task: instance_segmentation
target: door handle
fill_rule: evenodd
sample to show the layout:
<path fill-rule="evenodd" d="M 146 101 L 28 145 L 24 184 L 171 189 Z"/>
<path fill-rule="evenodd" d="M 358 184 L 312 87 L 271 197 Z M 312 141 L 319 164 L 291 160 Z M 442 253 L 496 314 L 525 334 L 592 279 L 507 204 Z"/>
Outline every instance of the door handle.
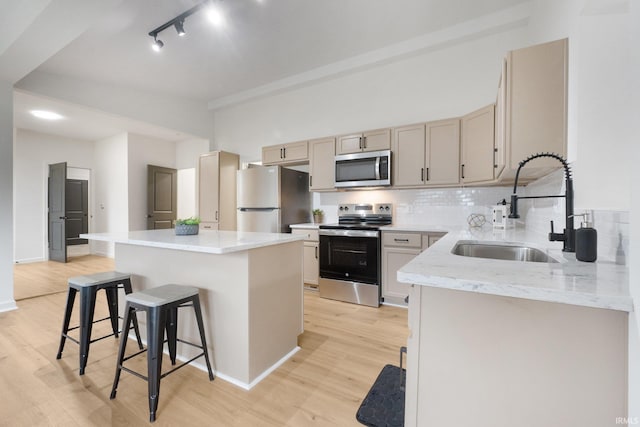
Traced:
<path fill-rule="evenodd" d="M 215 220 L 218 221 L 219 212 L 217 210 L 215 213 Z"/>
<path fill-rule="evenodd" d="M 426 181 L 429 181 L 429 169 L 427 166 L 426 171 Z"/>
<path fill-rule="evenodd" d="M 284 147 L 283 150 L 283 159 L 286 159 L 286 147 Z"/>
<path fill-rule="evenodd" d="M 65 216 L 60 216 L 59 219 L 63 220 L 67 220 L 69 218 Z"/>
<path fill-rule="evenodd" d="M 421 181 L 424 181 L 424 168 L 421 168 Z"/>
<path fill-rule="evenodd" d="M 154 216 L 150 214 L 149 215 L 148 213 L 147 218 L 151 218 Z"/>
<path fill-rule="evenodd" d="M 366 144 L 367 138 L 365 135 L 363 138 L 363 149 L 366 149 L 367 147 L 367 142 Z"/>
<path fill-rule="evenodd" d="M 316 245 L 315 250 L 315 258 L 318 259 L 318 248 Z"/>
<path fill-rule="evenodd" d="M 464 166 L 466 165 L 462 164 L 461 167 L 461 178 L 463 179 L 465 178 L 464 173 Z"/>

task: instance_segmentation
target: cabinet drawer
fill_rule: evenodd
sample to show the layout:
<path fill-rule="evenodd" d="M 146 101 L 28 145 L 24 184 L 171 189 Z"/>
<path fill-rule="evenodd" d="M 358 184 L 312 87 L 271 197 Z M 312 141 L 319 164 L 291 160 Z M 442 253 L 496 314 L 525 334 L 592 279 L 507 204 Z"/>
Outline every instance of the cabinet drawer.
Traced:
<path fill-rule="evenodd" d="M 421 248 L 421 237 L 422 237 L 420 233 L 406 233 L 384 232 L 383 235 L 383 246 L 410 247 Z"/>
<path fill-rule="evenodd" d="M 218 223 L 210 222 L 201 222 L 200 225 L 200 230 L 218 230 L 219 225 Z"/>
<path fill-rule="evenodd" d="M 292 229 L 292 234 L 300 234 L 305 235 L 305 240 L 310 241 L 318 241 L 319 239 L 318 230 L 312 229 L 294 229 L 296 228 Z"/>

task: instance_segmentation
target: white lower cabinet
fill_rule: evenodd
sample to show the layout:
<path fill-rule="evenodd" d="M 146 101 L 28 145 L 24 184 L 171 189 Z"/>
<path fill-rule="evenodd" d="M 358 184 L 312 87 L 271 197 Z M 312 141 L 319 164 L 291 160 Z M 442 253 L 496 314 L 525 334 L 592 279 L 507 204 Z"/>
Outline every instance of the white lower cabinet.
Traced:
<path fill-rule="evenodd" d="M 319 241 L 318 230 L 295 228 L 295 225 L 292 229 L 292 234 L 301 234 L 305 235 L 305 239 L 303 247 L 303 278 L 304 284 L 315 289 L 317 287 L 319 279 Z"/>
<path fill-rule="evenodd" d="M 410 286 L 406 284 L 398 282 L 396 277 L 398 270 L 442 237 L 445 233 L 397 232 L 382 232 L 382 294 L 384 302 L 399 305 L 406 305 L 405 299 L 409 294 Z"/>

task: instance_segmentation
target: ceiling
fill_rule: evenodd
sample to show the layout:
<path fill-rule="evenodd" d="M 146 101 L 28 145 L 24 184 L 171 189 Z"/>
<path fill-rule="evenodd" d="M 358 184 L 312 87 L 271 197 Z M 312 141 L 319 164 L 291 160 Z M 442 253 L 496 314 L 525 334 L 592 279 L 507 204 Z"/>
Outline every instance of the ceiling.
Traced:
<path fill-rule="evenodd" d="M 222 10 L 226 18 L 226 25 L 217 29 L 206 18 L 206 13 L 198 12 L 185 20 L 186 37 L 178 37 L 174 28 L 165 29 L 158 37 L 166 44 L 159 54 L 149 49 L 152 39 L 146 33 L 201 2 L 197 0 L 126 0 L 120 2 L 80 35 L 39 66 L 36 71 L 155 93 L 214 103 L 218 100 L 298 75 L 427 34 L 521 3 L 525 0 L 218 0 L 214 3 Z M 38 97 L 33 95 L 16 94 L 16 126 L 38 126 L 22 114 Z M 74 110 L 68 124 L 88 117 Z M 109 126 L 121 126 L 105 119 Z"/>

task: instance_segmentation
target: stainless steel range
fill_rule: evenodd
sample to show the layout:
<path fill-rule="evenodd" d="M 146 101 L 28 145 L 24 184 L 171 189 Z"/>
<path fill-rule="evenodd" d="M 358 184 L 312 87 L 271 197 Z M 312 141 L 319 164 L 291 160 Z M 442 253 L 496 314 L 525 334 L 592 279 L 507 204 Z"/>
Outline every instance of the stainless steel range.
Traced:
<path fill-rule="evenodd" d="M 319 230 L 319 245 L 320 249 L 319 260 L 320 268 L 319 291 L 321 297 L 376 307 L 380 305 L 381 267 L 381 247 L 380 226 L 392 224 L 392 203 L 380 204 L 347 204 L 339 205 L 338 212 L 339 223 L 335 224 L 320 225 Z"/>

